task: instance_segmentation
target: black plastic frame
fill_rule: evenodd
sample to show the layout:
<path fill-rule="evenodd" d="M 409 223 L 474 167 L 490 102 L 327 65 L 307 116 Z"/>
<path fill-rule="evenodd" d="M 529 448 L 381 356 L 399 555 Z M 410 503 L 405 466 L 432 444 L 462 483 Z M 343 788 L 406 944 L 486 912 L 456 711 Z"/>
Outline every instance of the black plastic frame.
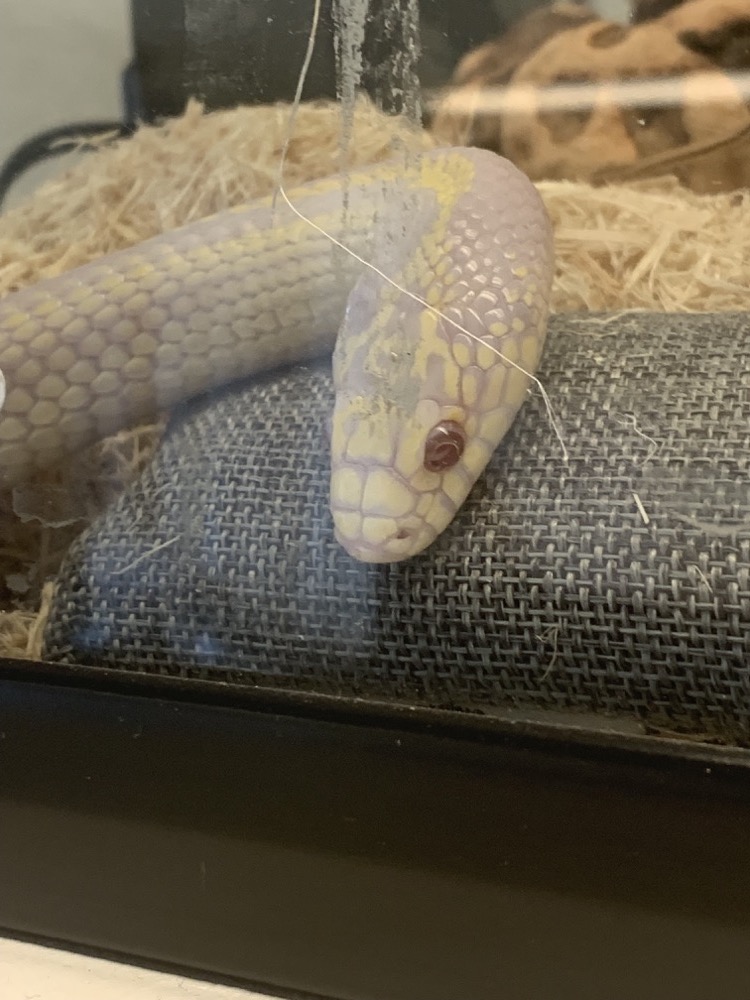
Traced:
<path fill-rule="evenodd" d="M 466 716 L 338 699 L 229 688 L 108 672 L 0 660 L 0 928 L 6 932 L 293 994 L 377 1000 L 710 1000 L 750 997 L 750 752 L 639 737 L 619 731 L 501 716 Z M 134 33 L 143 103 L 132 97 L 146 119 L 181 112 L 190 79 L 206 67 L 186 50 L 183 0 L 134 0 Z M 296 77 L 269 83 L 275 98 Z M 302 51 L 306 35 L 300 30 L 294 42 Z"/>
<path fill-rule="evenodd" d="M 293 99 L 305 55 L 314 5 L 293 0 L 227 0 L 201 5 L 189 0 L 130 0 L 133 46 L 142 118 L 149 121 L 182 113 L 188 96 L 199 97 L 209 109 L 234 107 L 239 104 Z M 420 0 L 424 58 L 419 66 L 422 86 L 428 88 L 445 86 L 460 55 L 499 33 L 504 26 L 543 0 L 504 0 L 496 5 L 485 0 L 464 0 L 460 5 L 442 0 Z M 337 94 L 333 1 L 322 0 L 316 43 L 305 84 L 304 99 L 335 98 Z M 382 9 L 375 5 L 364 45 L 364 89 L 373 95 L 383 88 L 382 98 L 387 102 L 389 87 L 382 88 L 385 65 L 387 78 L 395 71 L 393 34 L 387 22 L 377 22 Z"/>
<path fill-rule="evenodd" d="M 43 938 L 287 993 L 383 1000 L 441 1000 L 502 998 L 545 1000 L 709 1000 L 750 995 L 750 753 L 517 719 L 473 717 L 274 692 L 240 692 L 220 686 L 5 661 L 0 669 L 0 925 L 5 933 Z"/>

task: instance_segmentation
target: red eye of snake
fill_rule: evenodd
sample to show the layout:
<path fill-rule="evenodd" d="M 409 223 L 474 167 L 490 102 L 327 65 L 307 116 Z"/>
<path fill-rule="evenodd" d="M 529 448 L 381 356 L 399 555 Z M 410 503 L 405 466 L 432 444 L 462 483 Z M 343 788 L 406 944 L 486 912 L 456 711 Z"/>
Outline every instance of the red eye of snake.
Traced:
<path fill-rule="evenodd" d="M 426 439 L 424 457 L 424 466 L 427 471 L 434 472 L 442 472 L 456 465 L 463 453 L 466 442 L 466 434 L 464 428 L 454 421 L 446 420 L 439 423 L 430 431 Z"/>

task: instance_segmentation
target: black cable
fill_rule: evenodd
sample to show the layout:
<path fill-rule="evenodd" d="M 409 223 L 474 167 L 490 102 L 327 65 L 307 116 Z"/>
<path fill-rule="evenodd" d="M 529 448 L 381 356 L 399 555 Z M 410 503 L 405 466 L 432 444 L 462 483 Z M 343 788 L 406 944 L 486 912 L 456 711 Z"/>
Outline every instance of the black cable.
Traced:
<path fill-rule="evenodd" d="M 77 148 L 94 149 L 99 144 L 80 142 L 88 138 L 100 138 L 111 132 L 112 140 L 130 135 L 135 129 L 134 125 L 121 122 L 111 122 L 101 121 L 66 125 L 53 128 L 40 133 L 21 144 L 5 161 L 0 168 L 0 210 L 11 186 L 22 174 L 38 163 L 72 151 Z"/>

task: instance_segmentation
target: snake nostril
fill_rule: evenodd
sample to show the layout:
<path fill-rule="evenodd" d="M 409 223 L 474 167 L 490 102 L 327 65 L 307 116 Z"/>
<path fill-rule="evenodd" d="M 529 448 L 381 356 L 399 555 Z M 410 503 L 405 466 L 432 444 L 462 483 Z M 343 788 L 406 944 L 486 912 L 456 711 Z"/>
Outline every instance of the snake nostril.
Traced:
<path fill-rule="evenodd" d="M 410 537 L 411 532 L 406 528 L 402 528 L 397 531 L 395 538 L 398 540 L 404 540 Z"/>

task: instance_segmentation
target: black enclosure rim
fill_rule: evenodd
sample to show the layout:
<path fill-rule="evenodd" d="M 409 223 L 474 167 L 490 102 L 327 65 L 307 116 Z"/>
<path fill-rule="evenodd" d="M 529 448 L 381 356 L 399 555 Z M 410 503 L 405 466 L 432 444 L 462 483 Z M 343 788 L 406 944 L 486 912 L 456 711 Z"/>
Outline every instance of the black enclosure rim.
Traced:
<path fill-rule="evenodd" d="M 506 709 L 466 711 L 436 708 L 402 701 L 279 688 L 262 685 L 244 685 L 151 673 L 0 657 L 0 685 L 5 681 L 47 685 L 67 689 L 85 689 L 95 695 L 116 694 L 237 709 L 352 725 L 428 733 L 463 740 L 498 742 L 506 746 L 545 748 L 545 752 L 600 758 L 609 761 L 640 760 L 681 771 L 709 765 L 724 772 L 747 773 L 750 782 L 750 749 L 667 735 L 648 735 L 634 720 L 582 712 L 558 713 L 545 709 Z"/>
<path fill-rule="evenodd" d="M 492 718 L 262 690 L 239 692 L 233 687 L 3 660 L 0 670 L 0 926 L 12 936 L 65 943 L 87 953 L 129 957 L 138 964 L 182 971 L 280 993 L 369 1000 L 554 1000 L 689 1000 L 750 995 L 747 943 L 750 926 L 750 870 L 746 840 L 750 821 L 750 752 L 641 737 L 635 734 L 518 718 Z"/>

